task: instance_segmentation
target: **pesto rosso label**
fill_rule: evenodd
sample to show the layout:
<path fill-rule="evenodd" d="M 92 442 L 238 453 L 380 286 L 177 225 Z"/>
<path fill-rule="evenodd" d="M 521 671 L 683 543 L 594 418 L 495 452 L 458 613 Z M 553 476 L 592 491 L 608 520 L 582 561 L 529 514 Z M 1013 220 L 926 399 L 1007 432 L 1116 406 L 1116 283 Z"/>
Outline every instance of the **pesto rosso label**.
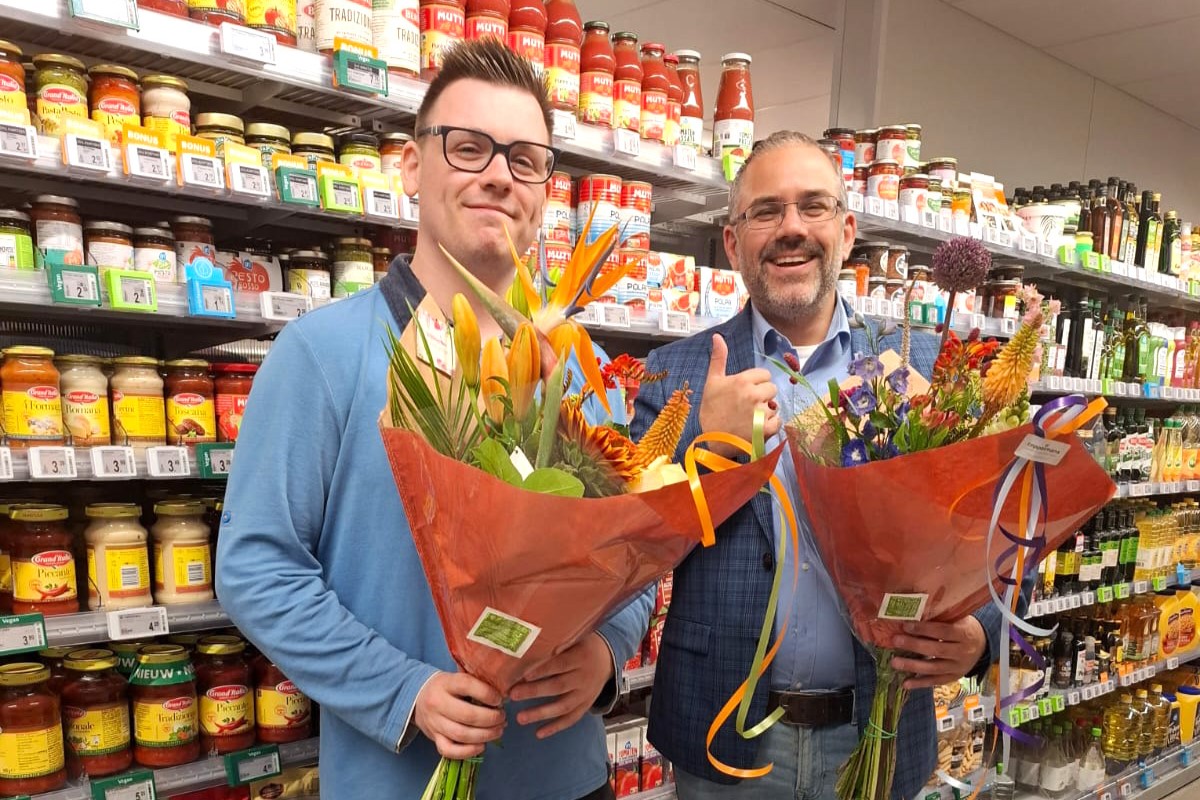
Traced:
<path fill-rule="evenodd" d="M 175 685 L 190 682 L 196 677 L 190 660 L 184 660 L 159 664 L 139 664 L 129 679 L 130 685 L 145 686 L 164 686 Z"/>

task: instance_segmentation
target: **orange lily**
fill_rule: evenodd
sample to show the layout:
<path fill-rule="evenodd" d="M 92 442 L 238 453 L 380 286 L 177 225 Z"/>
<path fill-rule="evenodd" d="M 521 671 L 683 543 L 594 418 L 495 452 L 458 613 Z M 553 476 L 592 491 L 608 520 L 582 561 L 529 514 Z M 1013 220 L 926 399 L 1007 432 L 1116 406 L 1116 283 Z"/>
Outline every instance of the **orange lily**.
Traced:
<path fill-rule="evenodd" d="M 498 337 L 491 337 L 483 345 L 481 364 L 482 380 L 480 394 L 484 402 L 486 413 L 492 422 L 498 425 L 503 424 L 505 409 L 502 398 L 508 395 L 505 386 L 509 379 L 509 374 L 503 346 Z"/>
<path fill-rule="evenodd" d="M 452 338 L 464 382 L 472 389 L 478 389 L 480 381 L 480 358 L 481 338 L 476 315 L 466 297 L 460 293 L 455 293 L 452 302 L 452 315 L 453 325 Z"/>
<path fill-rule="evenodd" d="M 524 419 L 529 410 L 540 375 L 540 350 L 537 335 L 532 324 L 527 321 L 518 328 L 507 353 L 507 362 L 509 385 L 509 395 L 512 400 L 515 416 L 519 419 Z"/>

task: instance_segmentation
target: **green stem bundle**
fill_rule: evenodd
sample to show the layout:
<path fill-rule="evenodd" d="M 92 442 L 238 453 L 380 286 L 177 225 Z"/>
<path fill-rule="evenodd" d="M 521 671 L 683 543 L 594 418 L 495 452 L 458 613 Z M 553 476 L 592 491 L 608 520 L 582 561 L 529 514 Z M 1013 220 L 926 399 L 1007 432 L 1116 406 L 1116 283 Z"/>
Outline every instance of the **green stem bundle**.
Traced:
<path fill-rule="evenodd" d="M 909 675 L 891 668 L 892 650 L 882 649 L 877 651 L 877 681 L 868 725 L 856 749 L 839 773 L 836 789 L 838 800 L 889 800 L 896 766 L 896 737 L 901 713 L 909 692 L 902 686 Z"/>
<path fill-rule="evenodd" d="M 420 800 L 475 800 L 477 778 L 482 762 L 481 757 L 462 760 L 454 760 L 442 758 Z"/>

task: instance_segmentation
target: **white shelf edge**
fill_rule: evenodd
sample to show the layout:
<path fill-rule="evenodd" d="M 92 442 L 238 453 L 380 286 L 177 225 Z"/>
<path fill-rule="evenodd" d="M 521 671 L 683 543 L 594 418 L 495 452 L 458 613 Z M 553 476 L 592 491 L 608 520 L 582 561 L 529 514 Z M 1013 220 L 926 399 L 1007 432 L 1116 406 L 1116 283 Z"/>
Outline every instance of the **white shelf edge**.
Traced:
<path fill-rule="evenodd" d="M 110 641 L 106 611 L 84 611 L 74 614 L 45 617 L 47 644 L 52 647 L 96 644 Z M 166 606 L 169 634 L 190 632 L 228 627 L 232 622 L 217 600 L 199 603 L 171 605 Z"/>

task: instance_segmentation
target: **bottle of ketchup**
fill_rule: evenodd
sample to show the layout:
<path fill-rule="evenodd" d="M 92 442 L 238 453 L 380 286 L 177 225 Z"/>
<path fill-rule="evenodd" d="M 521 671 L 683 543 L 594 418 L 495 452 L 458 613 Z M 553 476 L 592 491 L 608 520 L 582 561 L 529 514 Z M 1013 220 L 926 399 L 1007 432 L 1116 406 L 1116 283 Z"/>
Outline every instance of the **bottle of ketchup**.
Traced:
<path fill-rule="evenodd" d="M 546 45 L 546 67 L 551 104 L 556 108 L 576 112 L 579 101 L 581 61 L 581 44 L 583 37 L 583 27 L 580 15 L 573 0 L 548 0 L 545 4 L 547 23 L 545 35 Z"/>
<path fill-rule="evenodd" d="M 641 48 L 641 64 L 643 72 L 641 91 L 640 136 L 644 139 L 662 142 L 664 134 L 668 112 L 667 108 L 670 84 L 664 59 L 665 46 L 657 43 L 644 43 Z"/>
<path fill-rule="evenodd" d="M 502 43 L 507 43 L 510 6 L 509 0 L 466 0 L 465 37 L 468 41 L 481 40 L 488 37 L 497 39 Z"/>
<path fill-rule="evenodd" d="M 578 118 L 583 122 L 608 127 L 613 126 L 613 106 L 615 59 L 612 45 L 609 38 L 609 24 L 599 21 L 586 22 L 581 54 L 581 86 Z"/>
<path fill-rule="evenodd" d="M 679 143 L 683 92 L 682 82 L 677 71 L 679 60 L 675 54 L 666 54 L 664 58 L 669 83 L 666 125 L 664 129 L 663 143 L 668 146 L 673 147 Z"/>
<path fill-rule="evenodd" d="M 547 15 L 542 0 L 511 0 L 508 22 L 509 26 L 508 43 L 510 50 L 532 62 L 540 73 L 544 68 L 545 56 L 545 35 L 547 24 Z"/>
<path fill-rule="evenodd" d="M 636 131 L 640 131 L 641 111 L 642 105 L 641 96 L 643 72 L 637 48 L 638 39 L 636 34 L 628 32 L 618 32 L 613 35 L 614 55 L 616 66 L 614 73 L 614 118 L 613 127 Z"/>
<path fill-rule="evenodd" d="M 679 60 L 677 73 L 682 84 L 683 96 L 681 111 L 679 143 L 693 148 L 700 154 L 703 150 L 703 130 L 705 114 L 703 104 L 700 75 L 701 53 L 691 50 L 679 50 L 674 54 Z"/>
<path fill-rule="evenodd" d="M 722 57 L 722 72 L 714 118 L 714 155 L 723 157 L 730 154 L 744 158 L 749 155 L 754 139 L 754 108 L 750 74 L 751 57 L 743 53 L 730 53 Z"/>

